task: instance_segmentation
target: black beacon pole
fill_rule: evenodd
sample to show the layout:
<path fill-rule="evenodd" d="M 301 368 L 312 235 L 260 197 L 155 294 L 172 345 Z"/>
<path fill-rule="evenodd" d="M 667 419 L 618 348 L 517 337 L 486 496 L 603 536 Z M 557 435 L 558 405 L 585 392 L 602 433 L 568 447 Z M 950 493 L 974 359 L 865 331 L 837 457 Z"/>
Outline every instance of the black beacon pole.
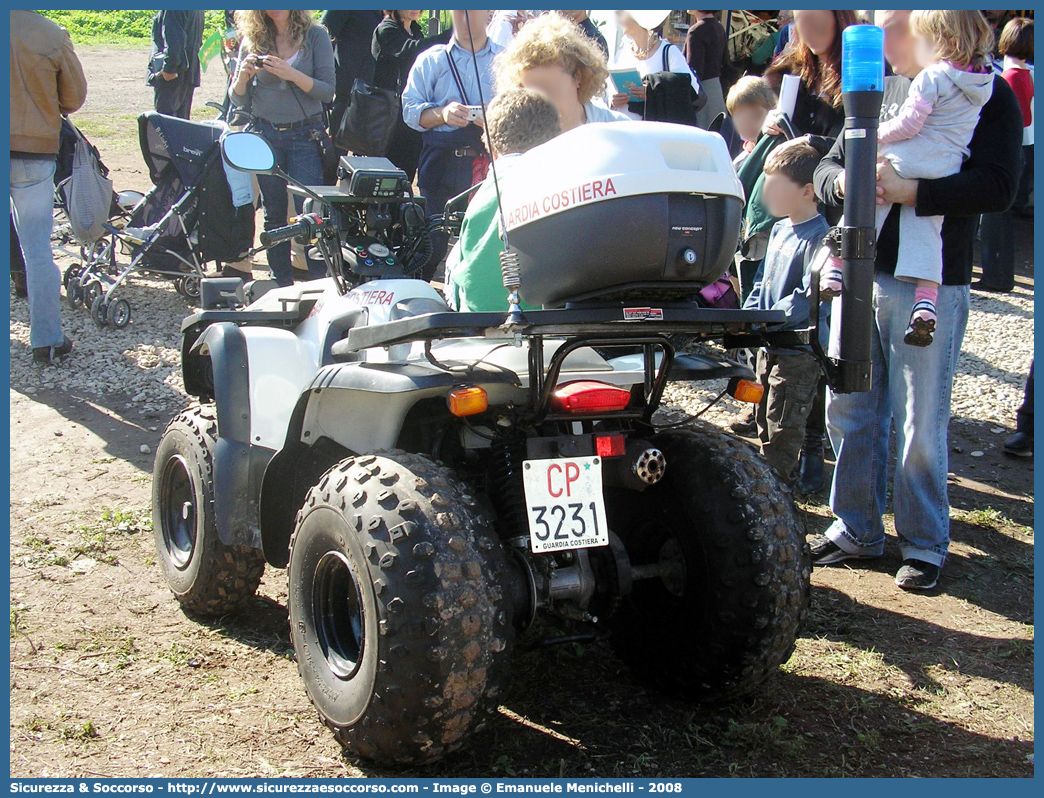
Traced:
<path fill-rule="evenodd" d="M 843 30 L 842 96 L 846 117 L 843 130 L 845 154 L 844 224 L 840 237 L 840 256 L 842 260 L 842 291 L 840 299 L 840 312 L 831 318 L 831 352 L 836 351 L 836 357 L 823 356 L 817 339 L 811 343 L 825 361 L 829 383 L 835 393 L 866 392 L 871 387 L 871 334 L 873 319 L 872 303 L 876 246 L 876 170 L 878 123 L 883 96 L 884 65 L 882 28 L 870 25 L 857 25 Z M 814 279 L 814 294 L 818 296 L 818 280 Z"/>

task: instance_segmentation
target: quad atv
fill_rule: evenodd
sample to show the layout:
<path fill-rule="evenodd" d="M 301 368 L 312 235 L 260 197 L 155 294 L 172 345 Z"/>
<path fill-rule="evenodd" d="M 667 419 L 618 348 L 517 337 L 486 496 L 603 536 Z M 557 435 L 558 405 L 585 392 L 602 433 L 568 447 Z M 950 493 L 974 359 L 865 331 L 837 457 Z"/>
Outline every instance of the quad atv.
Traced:
<path fill-rule="evenodd" d="M 339 741 L 358 756 L 385 763 L 422 763 L 456 749 L 482 725 L 505 683 L 514 642 L 541 615 L 562 630 L 562 640 L 604 639 L 647 684 L 689 699 L 727 699 L 754 691 L 789 658 L 810 603 L 810 557 L 789 491 L 753 447 L 698 421 L 662 426 L 655 415 L 668 381 L 728 380 L 734 395 L 754 401 L 760 394 L 748 369 L 723 358 L 675 351 L 673 335 L 724 343 L 727 348 L 807 343 L 807 334 L 778 332 L 783 313 L 706 308 L 697 292 L 725 272 L 739 232 L 741 192 L 721 137 L 697 129 L 654 122 L 580 127 L 530 152 L 499 183 L 503 203 L 505 311 L 458 314 L 417 274 L 431 252 L 430 226 L 404 175 L 383 159 L 344 158 L 338 187 L 292 187 L 308 198 L 308 212 L 287 228 L 265 233 L 264 244 L 295 236 L 328 262 L 329 278 L 281 289 L 204 280 L 204 309 L 183 321 L 183 371 L 186 390 L 201 402 L 171 421 L 157 450 L 153 496 L 156 541 L 164 576 L 184 609 L 204 615 L 228 614 L 254 595 L 265 565 L 287 569 L 292 644 L 308 696 Z M 267 144 L 253 133 L 232 133 L 222 142 L 226 163 L 244 171 L 279 173 Z M 438 224 L 460 222 L 452 208 Z M 519 298 L 544 309 L 522 312 Z"/>

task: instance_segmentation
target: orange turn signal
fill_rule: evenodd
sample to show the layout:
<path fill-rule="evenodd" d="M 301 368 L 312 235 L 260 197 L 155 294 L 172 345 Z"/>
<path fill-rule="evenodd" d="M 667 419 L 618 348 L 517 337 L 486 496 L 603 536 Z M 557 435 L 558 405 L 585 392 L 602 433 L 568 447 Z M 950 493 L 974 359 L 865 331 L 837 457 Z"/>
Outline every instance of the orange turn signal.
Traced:
<path fill-rule="evenodd" d="M 488 396 L 486 391 L 480 387 L 474 386 L 464 386 L 452 390 L 448 395 L 448 406 L 451 413 L 459 417 L 465 417 L 485 412 L 488 408 Z"/>
<path fill-rule="evenodd" d="M 762 400 L 764 393 L 764 387 L 761 383 L 739 378 L 734 378 L 730 381 L 729 390 L 730 395 L 738 401 L 748 403 L 757 404 Z"/>

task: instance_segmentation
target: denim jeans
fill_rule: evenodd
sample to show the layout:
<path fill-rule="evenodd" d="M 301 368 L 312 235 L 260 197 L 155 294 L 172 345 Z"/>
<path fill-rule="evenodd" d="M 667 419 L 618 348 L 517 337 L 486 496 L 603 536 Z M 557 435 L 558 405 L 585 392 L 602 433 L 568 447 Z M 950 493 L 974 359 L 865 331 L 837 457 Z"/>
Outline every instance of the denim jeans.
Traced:
<path fill-rule="evenodd" d="M 442 168 L 433 171 L 438 177 L 437 183 L 425 168 L 425 159 L 429 163 L 436 159 L 431 152 L 422 152 L 421 160 L 419 189 L 425 200 L 425 213 L 430 218 L 444 213 L 445 206 L 448 201 L 468 189 L 472 184 L 474 158 L 459 158 L 444 150 L 438 153 Z M 439 265 L 446 256 L 449 244 L 449 236 L 444 230 L 436 230 L 431 235 L 433 253 L 421 275 L 424 280 L 431 280 L 435 276 Z"/>
<path fill-rule="evenodd" d="M 829 504 L 836 518 L 825 534 L 844 551 L 869 556 L 883 555 L 885 539 L 882 515 L 886 506 L 890 424 L 894 421 L 898 443 L 893 495 L 894 516 L 903 559 L 916 559 L 942 566 L 949 547 L 948 454 L 948 428 L 953 377 L 968 319 L 970 295 L 969 286 L 940 286 L 937 301 L 938 321 L 933 344 L 927 347 L 909 346 L 903 341 L 917 284 L 879 273 L 875 277 L 872 347 L 873 380 L 870 392 L 836 395 L 830 392 L 827 405 L 828 432 L 837 458 Z"/>
<path fill-rule="evenodd" d="M 31 318 L 30 331 L 30 344 L 33 349 L 60 345 L 64 340 L 60 312 L 60 298 L 61 275 L 53 259 L 50 239 L 53 222 L 55 160 L 37 160 L 12 158 L 10 162 L 10 196 L 11 210 L 26 265 L 29 309 Z"/>
<path fill-rule="evenodd" d="M 254 129 L 269 143 L 275 153 L 277 165 L 289 176 L 306 185 L 320 185 L 322 181 L 322 164 L 318 142 L 310 139 L 313 130 L 322 130 L 321 124 L 288 131 L 278 131 L 269 123 L 260 121 Z M 288 223 L 289 204 L 286 181 L 273 175 L 258 175 L 258 184 L 262 197 L 265 219 L 265 230 L 282 227 Z M 291 242 L 284 242 L 267 250 L 267 259 L 273 277 L 280 286 L 291 286 L 294 280 L 291 262 Z M 318 279 L 326 276 L 325 266 L 322 261 L 308 259 L 308 279 Z M 304 198 L 300 196 L 294 196 L 296 214 L 301 212 Z"/>

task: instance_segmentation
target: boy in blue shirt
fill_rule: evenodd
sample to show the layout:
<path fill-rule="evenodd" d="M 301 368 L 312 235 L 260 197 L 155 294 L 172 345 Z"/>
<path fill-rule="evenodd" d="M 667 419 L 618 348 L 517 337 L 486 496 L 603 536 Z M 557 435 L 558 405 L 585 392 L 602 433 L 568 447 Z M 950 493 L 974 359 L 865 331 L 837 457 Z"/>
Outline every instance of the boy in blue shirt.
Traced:
<path fill-rule="evenodd" d="M 781 310 L 787 314 L 782 330 L 798 330 L 810 327 L 810 304 L 808 296 L 811 279 L 810 264 L 830 226 L 819 213 L 812 178 L 822 155 L 805 140 L 798 139 L 776 149 L 766 160 L 763 199 L 770 213 L 783 218 L 772 228 L 765 257 L 757 272 L 751 292 L 744 303 L 744 309 Z M 808 416 L 812 406 L 820 376 L 820 367 L 809 349 L 763 349 L 758 350 L 756 373 L 766 392 L 756 411 L 758 434 L 763 455 L 789 484 L 793 484 Z"/>

